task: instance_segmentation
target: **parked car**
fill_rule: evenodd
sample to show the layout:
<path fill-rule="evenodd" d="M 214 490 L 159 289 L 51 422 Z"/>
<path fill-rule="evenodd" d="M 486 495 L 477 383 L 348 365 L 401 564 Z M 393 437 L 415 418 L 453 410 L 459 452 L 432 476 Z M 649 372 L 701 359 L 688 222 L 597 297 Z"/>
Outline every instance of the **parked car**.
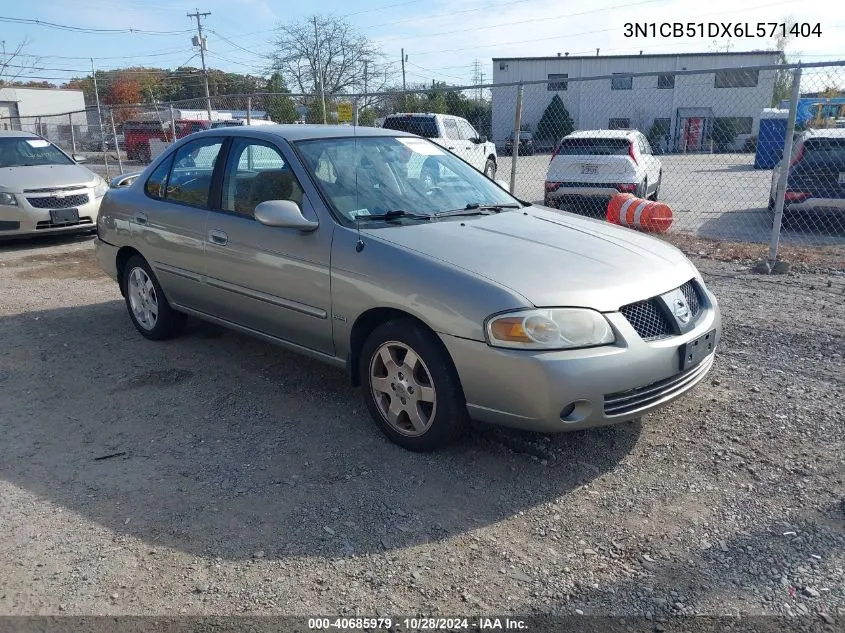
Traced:
<path fill-rule="evenodd" d="M 148 340 L 174 336 L 190 314 L 273 342 L 346 370 L 362 388 L 366 405 L 379 428 L 394 442 L 417 451 L 444 445 L 472 419 L 547 432 L 581 429 L 633 419 L 662 407 L 696 385 L 710 370 L 721 327 L 717 303 L 691 261 L 670 244 L 631 230 L 524 203 L 437 144 L 403 132 L 376 128 L 291 125 L 216 129 L 195 134 L 170 147 L 126 187 L 109 189 L 98 223 L 97 257 L 104 270 L 118 282 L 134 327 Z M 411 172 L 414 155 L 436 160 L 442 178 L 434 187 Z"/>
<path fill-rule="evenodd" d="M 546 178 L 544 203 L 548 206 L 560 208 L 564 204 L 595 201 L 605 206 L 613 196 L 619 193 L 631 193 L 639 197 L 657 200 L 662 180 L 662 163 L 654 154 L 645 135 L 635 130 L 585 130 L 574 132 L 563 138 L 555 150 L 549 165 Z"/>
<path fill-rule="evenodd" d="M 154 141 L 169 143 L 199 131 L 208 129 L 212 126 L 212 122 L 207 120 L 178 119 L 173 122 L 166 120 L 142 121 L 125 121 L 122 128 L 125 140 L 125 150 L 129 159 L 147 163 L 151 161 L 154 155 L 153 149 Z M 175 126 L 175 140 L 173 131 Z"/>
<path fill-rule="evenodd" d="M 93 172 L 77 163 L 86 160 L 81 156 L 70 156 L 44 138 L 28 132 L 0 131 L 0 237 L 14 237 L 61 232 L 94 231 L 101 200 L 108 188 L 107 183 Z"/>
<path fill-rule="evenodd" d="M 519 155 L 535 155 L 535 146 L 532 132 L 526 131 L 520 131 L 519 144 Z M 513 151 L 513 133 L 504 143 L 504 153 L 507 155 L 512 155 Z"/>
<path fill-rule="evenodd" d="M 788 172 L 784 198 L 784 225 L 793 225 L 796 217 L 803 214 L 808 220 L 813 216 L 839 214 L 845 219 L 845 129 L 833 129 L 804 130 L 795 140 L 787 168 Z M 784 165 L 783 159 L 773 170 L 770 190 L 769 209 L 774 210 L 777 191 L 777 184 Z"/>
<path fill-rule="evenodd" d="M 483 173 L 491 180 L 495 179 L 497 167 L 497 157 L 495 144 L 491 142 L 484 136 L 479 134 L 467 120 L 457 116 L 438 114 L 402 113 L 386 116 L 382 127 L 387 129 L 408 132 L 427 138 L 452 152 Z M 439 175 L 428 168 L 424 174 L 435 182 L 439 179 Z"/>

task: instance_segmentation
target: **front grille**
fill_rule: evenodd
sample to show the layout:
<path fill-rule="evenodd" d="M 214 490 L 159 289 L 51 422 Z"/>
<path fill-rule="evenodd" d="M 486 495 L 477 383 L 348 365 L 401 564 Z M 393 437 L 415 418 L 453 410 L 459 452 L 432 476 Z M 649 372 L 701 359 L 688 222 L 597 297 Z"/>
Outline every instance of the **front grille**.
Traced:
<path fill-rule="evenodd" d="M 671 336 L 673 332 L 670 323 L 659 306 L 655 298 L 623 306 L 620 310 L 641 338 L 648 341 Z"/>
<path fill-rule="evenodd" d="M 89 225 L 94 223 L 90 217 L 80 217 L 78 222 L 54 223 L 50 220 L 39 221 L 36 225 L 36 230 L 74 226 L 81 225 Z"/>
<path fill-rule="evenodd" d="M 692 279 L 690 281 L 682 285 L 680 289 L 684 296 L 690 310 L 691 316 L 693 319 L 697 317 L 701 310 L 701 303 L 699 297 L 697 285 Z"/>
<path fill-rule="evenodd" d="M 642 387 L 606 395 L 604 399 L 604 412 L 606 416 L 614 416 L 630 414 L 658 404 L 680 394 L 691 387 L 706 374 L 713 362 L 713 355 L 711 354 L 700 364 L 688 370 L 667 378 Z"/>
<path fill-rule="evenodd" d="M 80 206 L 89 203 L 89 196 L 86 192 L 82 194 L 74 194 L 60 197 L 56 196 L 32 197 L 27 198 L 30 205 L 35 208 L 42 209 L 60 209 Z"/>

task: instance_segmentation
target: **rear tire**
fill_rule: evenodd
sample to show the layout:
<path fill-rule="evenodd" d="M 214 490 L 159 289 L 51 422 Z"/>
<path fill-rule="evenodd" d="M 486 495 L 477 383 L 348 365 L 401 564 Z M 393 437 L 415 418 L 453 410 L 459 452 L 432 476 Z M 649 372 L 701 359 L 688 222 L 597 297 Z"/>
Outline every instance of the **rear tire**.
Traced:
<path fill-rule="evenodd" d="M 366 405 L 375 423 L 390 440 L 406 449 L 414 451 L 430 451 L 446 445 L 464 431 L 468 422 L 465 400 L 457 373 L 447 352 L 437 337 L 410 319 L 386 322 L 374 329 L 365 342 L 361 351 L 358 370 Z"/>
<path fill-rule="evenodd" d="M 658 201 L 658 197 L 662 181 L 662 172 L 660 172 L 656 186 L 654 192 L 650 195 L 648 199 L 652 201 Z"/>
<path fill-rule="evenodd" d="M 124 292 L 126 306 L 134 326 L 146 338 L 153 340 L 163 340 L 175 336 L 185 324 L 186 316 L 172 309 L 169 304 L 159 283 L 150 266 L 142 257 L 135 255 L 130 258 L 124 267 L 121 282 Z"/>
<path fill-rule="evenodd" d="M 635 194 L 637 198 L 645 199 L 647 195 L 648 187 L 648 182 L 645 178 L 637 187 Z"/>

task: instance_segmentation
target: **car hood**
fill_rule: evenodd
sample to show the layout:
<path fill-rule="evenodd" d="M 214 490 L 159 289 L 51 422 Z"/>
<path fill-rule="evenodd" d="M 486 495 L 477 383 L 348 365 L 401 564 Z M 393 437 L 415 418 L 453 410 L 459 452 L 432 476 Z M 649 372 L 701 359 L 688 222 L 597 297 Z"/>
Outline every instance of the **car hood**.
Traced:
<path fill-rule="evenodd" d="M 69 165 L 45 165 L 21 167 L 8 167 L 0 168 L 0 190 L 9 193 L 21 193 L 25 190 L 38 189 L 47 189 L 57 187 L 67 187 L 77 185 L 84 187 L 94 186 L 99 178 L 87 168 L 74 164 Z"/>
<path fill-rule="evenodd" d="M 525 297 L 528 303 L 541 307 L 588 307 L 605 312 L 618 310 L 621 306 L 657 295 L 677 287 L 699 274 L 694 266 L 679 250 L 663 241 L 626 228 L 538 206 L 533 206 L 522 210 L 478 217 L 468 217 L 367 230 L 369 235 L 489 279 Z"/>

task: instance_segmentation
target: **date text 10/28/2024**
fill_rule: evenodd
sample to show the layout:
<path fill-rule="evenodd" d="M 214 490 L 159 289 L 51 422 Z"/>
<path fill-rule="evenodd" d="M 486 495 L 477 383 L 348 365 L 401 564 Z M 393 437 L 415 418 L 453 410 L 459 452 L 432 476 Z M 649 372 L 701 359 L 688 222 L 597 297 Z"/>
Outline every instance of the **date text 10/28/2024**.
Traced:
<path fill-rule="evenodd" d="M 425 631 L 495 630 L 527 631 L 528 627 L 524 620 L 506 617 L 452 618 L 434 618 L 422 617 L 400 618 L 381 618 L 351 617 L 329 618 L 308 618 L 308 628 L 314 630 L 341 631 L 370 630 Z"/>
<path fill-rule="evenodd" d="M 623 33 L 625 37 L 693 38 L 698 37 L 718 38 L 723 37 L 743 38 L 808 37 L 822 37 L 821 23 L 817 23 L 739 22 L 629 22 L 624 24 Z"/>

